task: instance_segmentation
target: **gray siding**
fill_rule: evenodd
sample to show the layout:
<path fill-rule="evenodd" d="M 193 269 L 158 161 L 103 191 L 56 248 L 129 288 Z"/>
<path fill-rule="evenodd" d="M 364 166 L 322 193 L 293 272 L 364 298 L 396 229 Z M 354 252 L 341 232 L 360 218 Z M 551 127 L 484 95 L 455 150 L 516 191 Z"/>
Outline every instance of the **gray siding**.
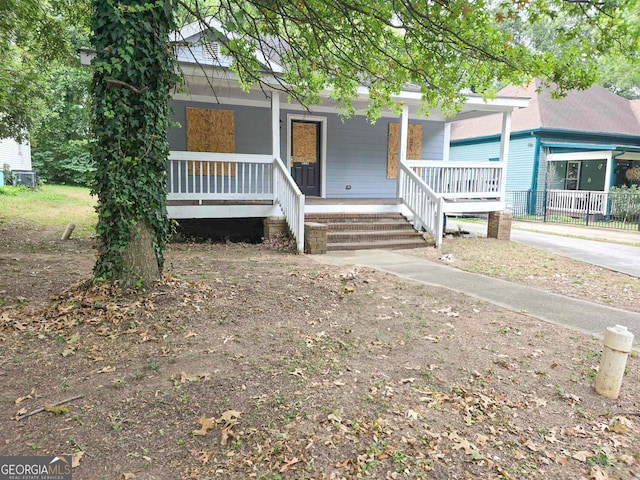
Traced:
<path fill-rule="evenodd" d="M 186 107 L 207 109 L 230 110 L 234 111 L 235 131 L 235 153 L 250 154 L 271 154 L 271 112 L 269 108 L 265 108 L 207 103 L 201 103 L 173 100 L 171 104 L 173 111 L 171 118 L 175 122 L 181 123 L 179 127 L 170 127 L 168 133 L 169 149 L 179 151 L 186 151 Z"/>
<path fill-rule="evenodd" d="M 381 118 L 373 126 L 363 116 L 356 116 L 342 121 L 336 113 L 318 113 L 313 116 L 327 117 L 326 188 L 326 196 L 336 198 L 348 197 L 357 198 L 396 198 L 396 179 L 387 179 L 387 156 L 388 126 L 389 122 L 399 122 L 399 119 Z M 200 103 L 181 101 L 172 101 L 173 111 L 172 120 L 180 123 L 182 127 L 170 127 L 168 134 L 170 150 L 186 151 L 186 107 L 233 110 L 235 117 L 235 144 L 236 153 L 254 154 L 271 154 L 271 112 L 269 108 Z M 432 160 L 442 159 L 444 131 L 444 122 L 410 120 L 410 123 L 421 123 L 423 127 L 423 139 L 422 158 Z M 280 113 L 281 149 L 281 157 L 286 163 L 287 149 L 287 114 L 301 115 L 303 112 L 282 109 Z"/>

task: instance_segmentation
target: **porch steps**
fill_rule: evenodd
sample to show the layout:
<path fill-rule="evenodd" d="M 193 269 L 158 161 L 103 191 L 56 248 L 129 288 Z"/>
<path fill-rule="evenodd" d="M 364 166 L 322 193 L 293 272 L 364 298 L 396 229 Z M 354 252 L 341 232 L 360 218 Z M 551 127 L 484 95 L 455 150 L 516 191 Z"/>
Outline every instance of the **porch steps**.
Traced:
<path fill-rule="evenodd" d="M 327 251 L 370 249 L 399 249 L 424 247 L 428 245 L 421 233 L 416 231 L 408 220 L 399 213 L 352 214 L 346 213 L 310 213 L 305 215 L 305 221 L 320 223 L 327 225 Z"/>

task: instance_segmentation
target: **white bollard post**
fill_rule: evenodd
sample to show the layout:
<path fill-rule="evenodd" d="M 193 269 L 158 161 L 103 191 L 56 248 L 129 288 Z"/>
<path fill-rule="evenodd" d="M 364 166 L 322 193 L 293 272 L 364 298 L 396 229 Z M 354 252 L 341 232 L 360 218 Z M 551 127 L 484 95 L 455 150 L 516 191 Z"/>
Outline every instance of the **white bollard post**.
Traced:
<path fill-rule="evenodd" d="M 634 336 L 625 326 L 617 325 L 614 327 L 608 327 L 604 339 L 604 347 L 601 359 L 598 373 L 595 380 L 595 389 L 597 393 L 611 399 L 618 399 L 620 389 L 626 366 L 627 357 L 632 347 Z"/>

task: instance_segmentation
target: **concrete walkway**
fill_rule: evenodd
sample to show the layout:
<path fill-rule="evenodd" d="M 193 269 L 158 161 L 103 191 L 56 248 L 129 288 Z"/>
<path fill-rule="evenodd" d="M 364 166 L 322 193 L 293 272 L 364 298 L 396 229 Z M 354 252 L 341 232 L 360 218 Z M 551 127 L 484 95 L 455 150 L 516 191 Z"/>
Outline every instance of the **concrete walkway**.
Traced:
<path fill-rule="evenodd" d="M 385 250 L 350 251 L 330 252 L 324 255 L 315 255 L 309 257 L 321 263 L 333 265 L 355 265 L 378 269 L 421 284 L 447 288 L 535 318 L 581 331 L 592 335 L 603 336 L 606 327 L 620 324 L 628 327 L 635 336 L 634 347 L 640 346 L 640 314 L 555 294 L 510 282 L 463 271 L 412 256 Z"/>
<path fill-rule="evenodd" d="M 632 243 L 640 243 L 640 233 L 633 231 L 621 231 L 601 229 L 592 229 L 565 225 L 532 223 L 528 222 L 514 222 L 511 234 L 511 240 L 522 244 L 549 251 L 553 253 L 630 275 L 640 277 L 640 246 L 628 245 Z M 447 224 L 447 230 L 455 230 L 459 228 L 475 235 L 486 236 L 487 228 L 486 223 L 477 223 L 449 220 Z M 598 240 L 590 240 L 575 237 L 597 238 Z M 616 243 L 612 242 L 625 242 L 626 244 Z"/>

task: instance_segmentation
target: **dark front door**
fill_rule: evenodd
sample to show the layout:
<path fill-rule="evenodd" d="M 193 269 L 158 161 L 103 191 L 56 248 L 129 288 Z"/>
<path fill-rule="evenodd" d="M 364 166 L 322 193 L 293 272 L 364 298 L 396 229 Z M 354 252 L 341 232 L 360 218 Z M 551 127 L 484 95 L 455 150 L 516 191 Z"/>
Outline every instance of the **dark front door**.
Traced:
<path fill-rule="evenodd" d="M 311 196 L 320 196 L 320 171 L 321 149 L 321 122 L 311 121 L 293 120 L 291 126 L 291 172 L 294 180 L 304 195 Z"/>

